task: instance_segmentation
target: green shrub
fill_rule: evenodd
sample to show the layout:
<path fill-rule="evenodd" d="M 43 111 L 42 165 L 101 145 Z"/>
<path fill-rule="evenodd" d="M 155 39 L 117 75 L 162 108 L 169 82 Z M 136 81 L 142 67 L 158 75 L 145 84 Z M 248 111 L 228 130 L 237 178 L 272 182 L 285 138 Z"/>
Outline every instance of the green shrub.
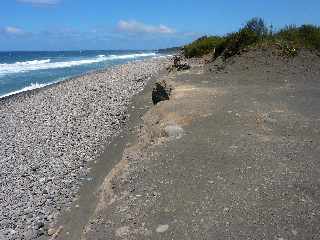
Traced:
<path fill-rule="evenodd" d="M 294 39 L 298 39 L 298 27 L 295 25 L 288 25 L 278 31 L 275 35 L 276 38 L 288 41 L 293 41 Z"/>
<path fill-rule="evenodd" d="M 248 29 L 244 28 L 238 32 L 230 34 L 227 37 L 225 45 L 225 49 L 223 53 L 224 58 L 227 58 L 239 53 L 242 49 L 246 48 L 246 47 L 258 42 L 260 38 L 259 37 L 256 33 Z"/>
<path fill-rule="evenodd" d="M 224 40 L 224 38 L 217 36 L 213 36 L 209 37 L 205 36 L 198 39 L 192 43 L 188 45 L 187 45 L 183 48 L 184 52 L 184 55 L 189 58 L 194 57 L 200 57 L 211 52 L 220 45 L 221 45 Z"/>
<path fill-rule="evenodd" d="M 312 25 L 303 25 L 299 27 L 298 27 L 294 25 L 290 25 L 282 29 L 276 34 L 276 38 L 280 40 L 289 42 L 290 44 L 294 45 L 299 48 L 304 47 L 306 48 L 320 50 L 320 27 Z"/>
<path fill-rule="evenodd" d="M 289 42 L 284 40 L 278 40 L 277 39 L 276 44 L 280 49 L 282 53 L 283 56 L 290 57 L 294 57 L 298 54 L 297 49 L 296 47 L 292 45 L 293 44 Z"/>
<path fill-rule="evenodd" d="M 265 39 L 269 34 L 269 29 L 261 18 L 253 18 L 246 23 L 246 25 L 237 32 L 229 34 L 226 38 L 225 49 L 223 53 L 224 58 L 227 58 L 239 53 L 242 49 L 244 49 L 249 46 L 257 43 Z"/>
<path fill-rule="evenodd" d="M 235 55 L 242 49 L 248 46 L 257 42 L 267 36 L 269 32 L 269 29 L 261 18 L 254 18 L 246 23 L 246 25 L 237 32 L 229 34 L 225 37 L 213 36 L 209 37 L 205 36 L 198 39 L 192 43 L 184 47 L 184 55 L 189 58 L 194 57 L 200 57 L 211 52 L 215 50 L 215 57 L 220 56 L 222 53 L 225 58 Z"/>
<path fill-rule="evenodd" d="M 270 32 L 272 33 L 266 24 L 263 19 L 259 18 L 254 18 L 248 21 L 243 29 L 247 29 L 246 30 L 251 32 L 255 34 L 259 39 L 262 39 L 266 37 L 270 34 Z"/>
<path fill-rule="evenodd" d="M 186 57 L 200 57 L 215 50 L 215 58 L 222 55 L 225 59 L 239 53 L 244 49 L 250 46 L 255 45 L 259 46 L 264 44 L 271 45 L 277 44 L 286 56 L 295 56 L 300 48 L 306 48 L 318 50 L 320 51 L 320 27 L 313 25 L 303 25 L 299 27 L 293 25 L 289 25 L 281 29 L 277 32 L 273 32 L 272 26 L 268 27 L 261 18 L 253 18 L 246 23 L 239 31 L 228 34 L 223 37 L 215 36 L 209 37 L 205 36 L 184 47 L 183 49 Z"/>

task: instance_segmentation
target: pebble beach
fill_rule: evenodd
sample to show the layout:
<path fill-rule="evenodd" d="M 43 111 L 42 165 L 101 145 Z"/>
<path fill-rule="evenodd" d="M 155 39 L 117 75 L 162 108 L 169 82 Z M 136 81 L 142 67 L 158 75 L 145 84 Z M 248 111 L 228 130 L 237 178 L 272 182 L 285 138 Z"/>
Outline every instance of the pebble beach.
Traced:
<path fill-rule="evenodd" d="M 0 153 L 0 239 L 36 239 L 45 234 L 45 227 L 56 220 L 61 211 L 69 207 L 77 196 L 83 178 L 90 172 L 89 163 L 96 159 L 103 151 L 105 146 L 110 138 L 119 134 L 127 118 L 127 107 L 133 96 L 141 91 L 150 79 L 169 64 L 169 59 L 164 57 L 133 62 L 74 78 L 49 86 L 0 99 L 0 140 L 1 144 Z"/>

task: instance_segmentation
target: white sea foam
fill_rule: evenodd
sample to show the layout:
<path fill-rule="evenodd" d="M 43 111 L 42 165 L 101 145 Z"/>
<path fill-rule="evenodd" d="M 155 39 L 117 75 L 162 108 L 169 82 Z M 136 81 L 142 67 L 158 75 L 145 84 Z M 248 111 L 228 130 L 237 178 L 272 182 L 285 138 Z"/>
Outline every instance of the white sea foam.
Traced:
<path fill-rule="evenodd" d="M 35 60 L 23 62 L 17 62 L 14 64 L 22 66 L 34 65 L 48 63 L 50 62 L 50 59 L 45 59 L 47 60 Z"/>
<path fill-rule="evenodd" d="M 49 59 L 43 60 L 37 60 L 22 62 L 11 63 L 9 64 L 5 63 L 0 65 L 0 76 L 17 73 L 27 72 L 31 71 L 40 70 L 50 69 L 67 68 L 76 66 L 85 65 L 102 62 L 104 61 L 117 60 L 132 59 L 144 57 L 149 57 L 156 56 L 156 53 L 139 53 L 135 54 L 115 55 L 107 55 L 109 56 L 101 55 L 96 56 L 98 57 L 88 59 L 78 60 L 59 62 L 53 62 Z"/>
<path fill-rule="evenodd" d="M 36 83 L 31 83 L 30 85 L 18 90 L 10 92 L 4 95 L 0 96 L 0 98 L 6 97 L 12 95 L 23 92 L 31 90 L 41 88 L 55 83 L 57 82 L 51 82 L 49 83 L 42 84 Z"/>
<path fill-rule="evenodd" d="M 134 54 L 118 55 L 110 55 L 106 57 L 108 61 L 109 60 L 126 59 L 133 59 L 141 57 L 152 57 L 158 55 L 155 53 L 140 53 L 138 54 Z"/>

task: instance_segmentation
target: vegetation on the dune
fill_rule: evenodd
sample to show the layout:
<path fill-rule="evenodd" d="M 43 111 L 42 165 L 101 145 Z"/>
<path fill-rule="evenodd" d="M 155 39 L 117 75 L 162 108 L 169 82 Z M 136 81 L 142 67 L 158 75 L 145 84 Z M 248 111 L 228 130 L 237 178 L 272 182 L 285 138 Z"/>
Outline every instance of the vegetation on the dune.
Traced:
<path fill-rule="evenodd" d="M 303 48 L 318 50 L 320 51 L 320 27 L 313 25 L 308 25 L 296 26 L 292 25 L 284 27 L 278 31 L 274 32 L 272 26 L 267 26 L 265 22 L 260 18 L 253 18 L 246 23 L 244 27 L 240 28 L 237 32 L 230 33 L 223 36 L 209 36 L 211 37 L 204 36 L 189 44 L 183 47 L 184 55 L 189 58 L 194 57 L 200 57 L 209 53 L 214 53 L 214 57 L 223 56 L 225 59 L 237 54 L 247 47 L 255 45 L 264 44 L 276 45 L 280 47 L 284 54 L 288 56 L 293 56 L 297 54 L 297 50 Z"/>
<path fill-rule="evenodd" d="M 176 53 L 182 50 L 182 48 L 180 47 L 172 47 L 170 48 L 158 49 L 157 52 L 161 54 L 169 54 Z"/>
<path fill-rule="evenodd" d="M 299 27 L 298 27 L 294 25 L 290 25 L 285 27 L 275 34 L 275 38 L 278 39 L 285 41 L 292 45 L 297 47 L 298 48 L 304 47 L 306 48 L 320 50 L 320 28 L 319 26 L 311 25 L 303 25 Z"/>
<path fill-rule="evenodd" d="M 192 43 L 188 45 L 183 48 L 185 56 L 188 57 L 197 57 L 202 56 L 209 53 L 214 49 L 223 44 L 225 38 L 217 36 L 213 36 L 207 37 L 208 36 L 203 36 Z"/>

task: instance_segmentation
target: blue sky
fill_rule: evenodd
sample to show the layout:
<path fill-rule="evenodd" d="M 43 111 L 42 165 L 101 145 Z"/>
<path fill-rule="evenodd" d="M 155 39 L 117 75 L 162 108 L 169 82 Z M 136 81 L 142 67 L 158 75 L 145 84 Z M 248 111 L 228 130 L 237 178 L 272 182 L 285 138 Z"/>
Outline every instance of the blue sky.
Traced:
<path fill-rule="evenodd" d="M 256 16 L 264 18 L 266 22 L 278 28 L 288 24 L 295 24 L 299 25 L 305 23 L 320 24 L 320 0 L 270 0 L 266 1 L 254 0 L 230 0 L 226 1 L 204 0 L 90 0 L 1 0 L 0 15 L 0 50 L 67 50 L 90 49 L 150 49 L 161 48 L 185 44 L 204 34 L 222 34 L 236 30 L 247 20 Z"/>

